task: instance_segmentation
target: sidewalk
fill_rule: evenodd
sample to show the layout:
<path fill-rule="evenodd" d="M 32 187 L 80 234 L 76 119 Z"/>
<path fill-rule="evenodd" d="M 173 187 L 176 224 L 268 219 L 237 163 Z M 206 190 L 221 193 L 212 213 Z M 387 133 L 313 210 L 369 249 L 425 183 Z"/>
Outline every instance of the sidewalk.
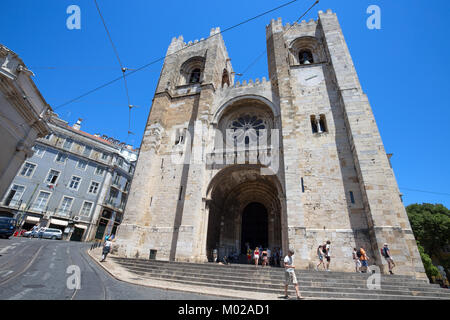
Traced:
<path fill-rule="evenodd" d="M 168 290 L 173 290 L 185 292 L 190 292 L 198 294 L 212 295 L 237 299 L 264 300 L 285 300 L 279 297 L 284 296 L 284 292 L 280 292 L 279 295 L 260 293 L 250 291 L 246 292 L 241 291 L 201 286 L 186 285 L 184 284 L 167 281 L 143 278 L 136 274 L 130 272 L 115 262 L 110 258 L 115 256 L 110 254 L 109 254 L 104 262 L 98 262 L 101 258 L 102 248 L 95 248 L 97 249 L 87 251 L 88 255 L 99 265 L 109 273 L 113 277 L 118 280 L 138 285 Z"/>

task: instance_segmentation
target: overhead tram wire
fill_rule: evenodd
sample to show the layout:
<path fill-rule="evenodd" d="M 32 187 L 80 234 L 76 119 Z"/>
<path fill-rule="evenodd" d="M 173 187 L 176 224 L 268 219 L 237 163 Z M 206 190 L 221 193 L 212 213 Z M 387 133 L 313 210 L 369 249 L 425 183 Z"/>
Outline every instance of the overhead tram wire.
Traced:
<path fill-rule="evenodd" d="M 186 46 L 170 54 L 163 56 L 152 61 L 138 68 L 127 73 L 120 77 L 115 78 L 95 88 L 84 93 L 79 96 L 68 101 L 53 108 L 55 110 L 65 106 L 77 100 L 104 88 L 116 82 L 121 79 L 130 75 L 138 72 L 152 65 L 164 60 L 166 57 L 177 54 L 182 51 L 186 49 Z M 287 6 L 298 1 L 299 0 L 293 0 L 274 8 L 257 15 L 225 29 L 219 33 L 211 35 L 206 38 L 195 43 L 188 47 L 190 48 L 215 36 L 219 34 L 222 34 L 244 24 L 254 20 L 269 13 L 270 13 Z"/>
<path fill-rule="evenodd" d="M 94 0 L 97 10 L 101 19 L 109 40 L 113 49 L 121 69 L 123 81 L 124 81 L 124 85 L 127 99 L 129 111 L 128 115 L 129 117 L 128 126 L 127 137 L 127 141 L 128 143 L 128 139 L 131 132 L 131 110 L 134 106 L 131 105 L 128 87 L 125 75 L 125 72 L 129 69 L 124 67 L 119 56 L 118 50 L 117 49 L 113 41 L 110 33 L 107 26 L 102 14 L 99 6 L 96 0 Z"/>
<path fill-rule="evenodd" d="M 266 53 L 267 49 L 264 49 L 262 53 L 257 56 L 257 58 L 250 63 L 244 70 L 243 72 L 238 74 L 239 77 L 242 77 L 253 65 L 257 63 L 262 56 Z M 316 0 L 314 4 L 307 9 L 295 22 L 295 23 L 290 26 L 284 33 L 287 33 L 294 25 L 300 21 L 300 19 L 304 17 L 312 8 L 318 4 L 320 0 Z"/>

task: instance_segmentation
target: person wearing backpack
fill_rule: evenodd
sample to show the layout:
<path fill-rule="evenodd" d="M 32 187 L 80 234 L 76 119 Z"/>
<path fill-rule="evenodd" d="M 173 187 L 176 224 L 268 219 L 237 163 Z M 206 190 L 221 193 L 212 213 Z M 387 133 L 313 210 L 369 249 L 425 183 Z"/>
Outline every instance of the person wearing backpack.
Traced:
<path fill-rule="evenodd" d="M 386 260 L 388 264 L 389 268 L 389 272 L 392 276 L 393 274 L 392 270 L 395 266 L 395 264 L 390 254 L 390 249 L 389 251 L 388 244 L 386 243 L 384 243 L 384 247 L 381 249 L 381 253 L 382 255 Z"/>
<path fill-rule="evenodd" d="M 368 268 L 368 261 L 369 259 L 363 247 L 360 247 L 359 254 L 360 252 L 360 259 L 362 267 L 361 266 L 361 271 L 362 273 L 366 273 Z"/>
<path fill-rule="evenodd" d="M 319 266 L 322 264 L 325 271 L 325 264 L 323 260 L 323 245 L 319 245 L 318 250 L 317 248 L 317 253 L 319 260 L 319 262 L 316 267 L 316 271 L 320 270 L 319 269 Z"/>
<path fill-rule="evenodd" d="M 352 256 L 355 263 L 355 271 L 358 273 L 360 273 L 361 263 L 360 259 L 361 255 L 360 251 L 355 248 L 353 250 Z"/>

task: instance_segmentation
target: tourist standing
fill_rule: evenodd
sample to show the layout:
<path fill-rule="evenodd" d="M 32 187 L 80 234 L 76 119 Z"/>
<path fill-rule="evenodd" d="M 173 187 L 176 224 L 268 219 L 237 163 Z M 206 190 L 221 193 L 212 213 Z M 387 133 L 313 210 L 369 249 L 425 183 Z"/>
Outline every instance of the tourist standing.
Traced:
<path fill-rule="evenodd" d="M 318 250 L 317 248 L 317 253 L 319 261 L 319 262 L 316 267 L 316 271 L 320 270 L 319 269 L 319 266 L 322 264 L 325 271 L 325 264 L 323 260 L 323 245 L 319 245 Z"/>
<path fill-rule="evenodd" d="M 359 256 L 356 248 L 354 248 L 353 251 L 352 255 L 355 265 L 355 271 L 359 273 L 361 272 L 360 269 L 361 268 L 360 253 Z"/>
<path fill-rule="evenodd" d="M 272 266 L 273 265 L 272 256 L 270 248 L 267 248 L 266 252 L 267 250 L 267 254 L 269 266 L 270 265 Z"/>
<path fill-rule="evenodd" d="M 295 273 L 295 267 L 294 265 L 292 256 L 294 255 L 294 251 L 293 249 L 289 249 L 288 251 L 288 255 L 284 258 L 285 278 L 285 294 L 284 298 L 287 299 L 289 298 L 288 293 L 288 286 L 291 282 L 294 286 L 296 291 L 297 299 L 303 299 L 303 298 L 300 293 L 299 290 L 297 279 Z"/>
<path fill-rule="evenodd" d="M 395 266 L 395 264 L 390 254 L 390 249 L 389 251 L 388 245 L 389 244 L 385 243 L 383 248 L 382 249 L 382 254 L 388 263 L 389 269 L 389 273 L 392 274 L 393 274 L 392 270 Z"/>
<path fill-rule="evenodd" d="M 258 265 L 259 258 L 260 252 L 258 247 L 257 246 L 254 252 L 254 257 L 255 267 L 259 266 Z"/>
<path fill-rule="evenodd" d="M 247 256 L 248 264 L 250 264 L 252 259 L 252 251 L 248 246 L 247 251 Z"/>

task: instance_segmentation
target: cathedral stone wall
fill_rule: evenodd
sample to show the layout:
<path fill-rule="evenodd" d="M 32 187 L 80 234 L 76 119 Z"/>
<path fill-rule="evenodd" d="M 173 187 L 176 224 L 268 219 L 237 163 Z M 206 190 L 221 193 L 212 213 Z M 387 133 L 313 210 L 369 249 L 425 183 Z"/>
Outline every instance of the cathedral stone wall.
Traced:
<path fill-rule="evenodd" d="M 361 87 L 335 13 L 319 12 L 319 19 L 292 25 L 283 25 L 281 19 L 273 20 L 266 28 L 269 77 L 235 83 L 234 74 L 222 36 L 218 28 L 211 29 L 209 39 L 185 43 L 182 37 L 173 38 L 167 53 L 147 124 L 124 218 L 117 237 L 119 255 L 133 257 L 149 257 L 150 250 L 157 250 L 156 259 L 204 262 L 211 260 L 214 248 L 222 255 L 235 251 L 242 254 L 245 241 L 272 248 L 279 247 L 285 252 L 291 247 L 295 249 L 295 262 L 298 268 L 313 268 L 317 262 L 316 249 L 328 239 L 332 244 L 332 271 L 354 271 L 351 254 L 354 247 L 365 247 L 372 263 L 384 268 L 386 263 L 379 253 L 384 242 L 389 243 L 397 264 L 398 273 L 425 277 L 424 272 L 393 172 L 391 168 L 368 100 Z M 266 223 L 267 236 L 259 237 L 258 226 L 244 225 L 244 216 L 252 203 L 258 203 L 266 208 L 261 213 L 261 224 Z M 251 148 L 251 132 L 260 134 L 264 129 L 270 129 L 268 144 Z M 244 139 L 244 145 L 238 145 L 239 139 Z M 272 157 L 272 163 L 263 161 Z"/>

